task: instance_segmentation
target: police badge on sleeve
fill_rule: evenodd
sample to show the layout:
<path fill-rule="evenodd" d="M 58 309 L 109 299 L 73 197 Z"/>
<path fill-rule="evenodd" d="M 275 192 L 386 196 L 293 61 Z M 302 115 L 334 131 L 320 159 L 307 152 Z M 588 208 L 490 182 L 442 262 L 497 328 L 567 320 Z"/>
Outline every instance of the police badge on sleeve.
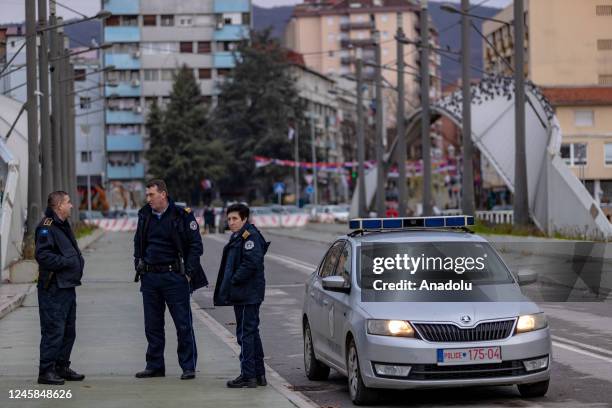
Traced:
<path fill-rule="evenodd" d="M 196 229 L 197 231 L 198 226 L 196 221 L 191 221 L 190 225 L 190 229 L 195 231 Z"/>
<path fill-rule="evenodd" d="M 246 241 L 244 246 L 245 250 L 249 250 L 253 249 L 254 245 L 254 242 L 251 240 L 247 240 L 249 241 Z"/>

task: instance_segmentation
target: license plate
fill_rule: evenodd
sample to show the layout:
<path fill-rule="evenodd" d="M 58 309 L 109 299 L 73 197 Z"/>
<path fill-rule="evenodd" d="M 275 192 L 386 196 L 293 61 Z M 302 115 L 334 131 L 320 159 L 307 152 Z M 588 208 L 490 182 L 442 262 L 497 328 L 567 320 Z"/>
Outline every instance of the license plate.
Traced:
<path fill-rule="evenodd" d="M 448 349 L 437 349 L 437 361 L 438 365 L 451 365 L 474 364 L 497 363 L 501 362 L 501 347 L 498 346 L 494 347 L 480 347 L 470 348 Z"/>

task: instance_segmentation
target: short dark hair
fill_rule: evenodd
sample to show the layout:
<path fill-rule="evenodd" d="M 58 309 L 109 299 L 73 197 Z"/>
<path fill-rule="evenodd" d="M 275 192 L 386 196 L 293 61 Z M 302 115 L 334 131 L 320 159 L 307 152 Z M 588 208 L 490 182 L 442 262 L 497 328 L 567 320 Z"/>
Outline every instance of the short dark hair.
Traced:
<path fill-rule="evenodd" d="M 233 204 L 228 207 L 226 211 L 226 215 L 229 215 L 229 213 L 234 212 L 238 212 L 241 219 L 243 220 L 248 218 L 250 214 L 250 210 L 247 206 L 243 204 L 237 203 L 238 204 Z"/>
<path fill-rule="evenodd" d="M 146 188 L 158 187 L 157 188 L 160 193 L 165 191 L 167 195 L 169 195 L 168 191 L 167 186 L 164 180 L 160 179 L 153 179 L 149 181 L 148 181 L 146 185 Z"/>
<path fill-rule="evenodd" d="M 62 202 L 65 196 L 68 196 L 68 193 L 64 191 L 59 190 L 57 191 L 51 192 L 48 196 L 47 202 L 47 206 L 52 209 L 57 209 L 57 208 Z"/>

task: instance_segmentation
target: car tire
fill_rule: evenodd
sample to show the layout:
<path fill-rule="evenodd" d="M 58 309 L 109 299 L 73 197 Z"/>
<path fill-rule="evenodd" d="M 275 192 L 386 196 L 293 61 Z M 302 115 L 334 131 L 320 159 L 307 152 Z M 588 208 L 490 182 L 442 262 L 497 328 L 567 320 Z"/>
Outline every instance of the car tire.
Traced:
<path fill-rule="evenodd" d="M 355 342 L 352 338 L 349 344 L 347 355 L 347 368 L 348 380 L 349 394 L 352 401 L 355 405 L 369 405 L 375 403 L 377 399 L 377 395 L 376 390 L 366 387 L 362 379 L 359 360 Z"/>
<path fill-rule="evenodd" d="M 520 393 L 523 398 L 533 398 L 540 397 L 544 396 L 547 392 L 549 385 L 549 379 L 544 381 L 527 384 L 521 384 L 517 385 L 518 389 Z"/>
<path fill-rule="evenodd" d="M 316 359 L 314 349 L 310 327 L 308 322 L 306 322 L 304 328 L 304 362 L 305 372 L 308 379 L 314 381 L 322 381 L 327 380 L 331 369 L 326 365 Z"/>

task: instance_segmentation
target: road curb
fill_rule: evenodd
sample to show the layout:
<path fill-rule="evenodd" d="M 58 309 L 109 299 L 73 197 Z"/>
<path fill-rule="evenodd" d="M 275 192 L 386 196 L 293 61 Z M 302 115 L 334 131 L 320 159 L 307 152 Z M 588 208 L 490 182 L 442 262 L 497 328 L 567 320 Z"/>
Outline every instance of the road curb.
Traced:
<path fill-rule="evenodd" d="M 265 362 L 266 376 L 269 385 L 271 386 L 294 405 L 299 408 L 319 408 L 319 405 L 314 402 L 300 392 L 291 390 L 291 384 L 286 380 Z M 235 336 L 226 328 L 218 322 L 209 314 L 200 308 L 195 301 L 192 300 L 192 308 L 197 318 L 201 321 L 236 354 L 240 354 L 240 347 L 237 345 Z"/>
<path fill-rule="evenodd" d="M 8 301 L 0 304 L 0 319 L 4 318 L 7 315 L 16 309 L 20 307 L 23 303 L 28 294 L 31 293 L 35 285 L 29 285 L 23 292 L 19 293 L 14 296 Z"/>

